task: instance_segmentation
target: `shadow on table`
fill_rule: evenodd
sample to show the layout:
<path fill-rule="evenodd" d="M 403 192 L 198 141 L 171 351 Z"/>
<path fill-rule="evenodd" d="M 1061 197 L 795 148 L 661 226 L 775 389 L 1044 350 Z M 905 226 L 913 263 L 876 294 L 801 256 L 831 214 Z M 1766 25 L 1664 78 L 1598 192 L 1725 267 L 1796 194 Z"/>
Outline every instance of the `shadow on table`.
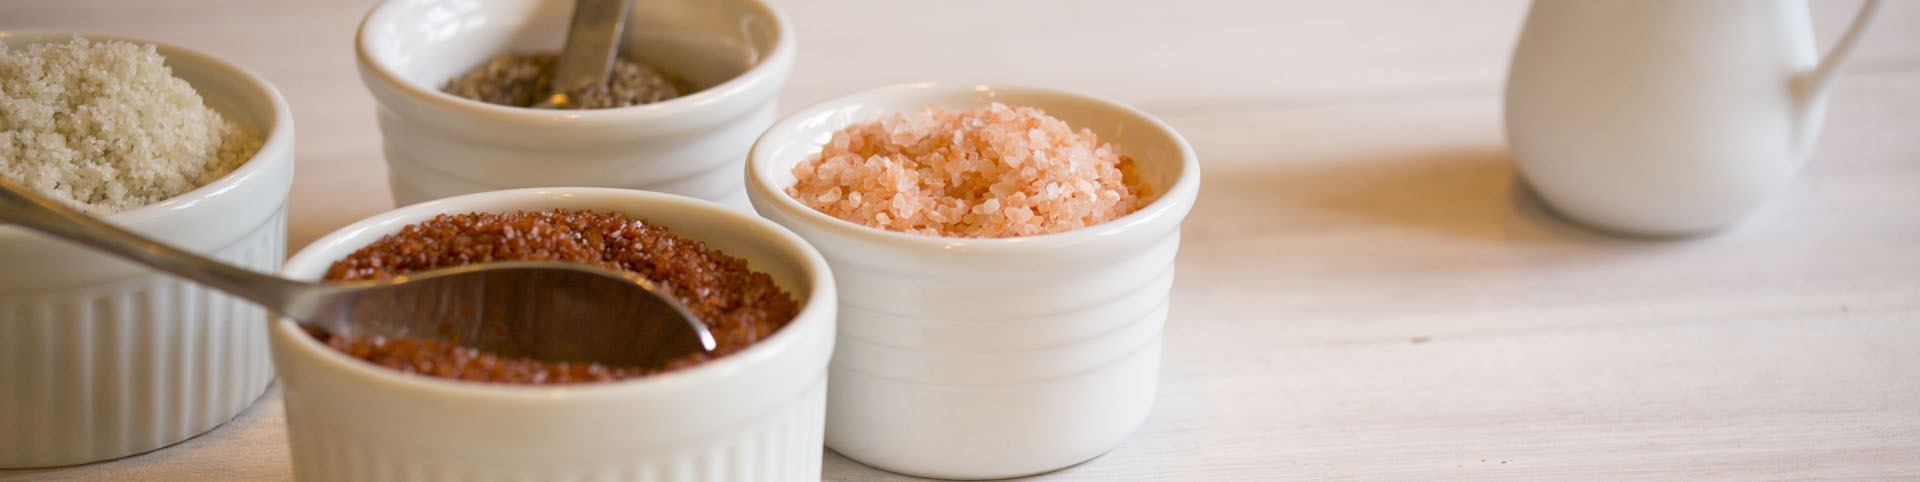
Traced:
<path fill-rule="evenodd" d="M 1252 222 L 1279 231 L 1339 231 L 1400 230 L 1464 240 L 1502 243 L 1614 245 L 1648 245 L 1648 240 L 1610 235 L 1566 221 L 1544 206 L 1519 177 L 1508 154 L 1502 149 L 1493 148 L 1418 152 L 1366 158 L 1317 160 L 1277 160 L 1252 167 L 1244 164 L 1207 169 L 1203 183 L 1203 193 L 1192 219 L 1202 226 L 1220 223 Z"/>
<path fill-rule="evenodd" d="M 0 481 L 28 480 L 45 481 L 100 481 L 104 480 L 161 481 L 205 481 L 209 480 L 286 481 L 292 478 L 281 395 L 276 380 L 249 406 L 230 420 L 206 432 L 169 446 L 116 459 L 52 468 L 0 470 Z"/>

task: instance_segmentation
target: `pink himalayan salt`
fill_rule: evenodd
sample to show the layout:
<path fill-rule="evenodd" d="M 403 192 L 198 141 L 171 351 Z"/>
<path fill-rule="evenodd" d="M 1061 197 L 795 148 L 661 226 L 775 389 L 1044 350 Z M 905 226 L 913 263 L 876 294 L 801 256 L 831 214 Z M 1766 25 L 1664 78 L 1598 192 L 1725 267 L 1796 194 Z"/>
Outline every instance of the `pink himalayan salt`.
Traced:
<path fill-rule="evenodd" d="M 821 153 L 797 164 L 793 170 L 797 181 L 786 193 L 810 207 L 834 217 L 889 231 L 948 237 L 1009 237 L 1056 233 L 1105 222 L 1133 212 L 1150 201 L 1129 157 L 1121 156 L 1087 129 L 1075 131 L 1064 122 L 1032 107 L 1011 107 L 997 102 L 988 106 L 955 113 L 936 105 L 851 126 L 834 134 Z"/>

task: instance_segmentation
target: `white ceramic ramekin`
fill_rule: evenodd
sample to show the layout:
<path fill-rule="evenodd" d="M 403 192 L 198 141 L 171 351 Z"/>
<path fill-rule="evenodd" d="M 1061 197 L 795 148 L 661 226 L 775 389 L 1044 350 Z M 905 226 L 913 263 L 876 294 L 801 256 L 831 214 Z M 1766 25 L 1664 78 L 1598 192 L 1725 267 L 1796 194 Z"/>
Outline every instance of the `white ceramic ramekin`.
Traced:
<path fill-rule="evenodd" d="M 0 225 L 0 468 L 41 467 L 85 463 L 149 451 L 190 438 L 226 422 L 253 402 L 273 378 L 267 355 L 265 311 L 247 302 L 74 245 L 11 226 Z M 228 119 L 258 128 L 266 142 L 246 164 L 210 184 L 168 200 L 106 216 L 107 221 L 176 246 L 265 273 L 279 269 L 285 251 L 286 201 L 293 173 L 293 125 L 289 109 L 277 91 L 259 75 L 217 57 L 171 45 L 108 35 L 79 35 L 92 41 L 119 40 L 154 44 L 174 74 L 190 83 L 207 103 Z M 65 42 L 76 36 L 69 32 L 0 32 L 0 41 L 12 47 L 45 42 Z"/>
<path fill-rule="evenodd" d="M 668 0 L 635 2 L 623 45 L 628 55 L 706 87 L 695 94 L 649 105 L 610 109 L 554 111 L 500 106 L 457 97 L 438 91 L 444 82 L 495 55 L 510 51 L 559 50 L 574 2 L 557 0 L 388 0 L 374 7 L 362 22 L 356 41 L 360 76 L 377 101 L 392 192 L 400 206 L 452 195 L 522 187 L 594 186 L 642 189 L 700 198 L 747 209 L 739 174 L 746 152 L 757 135 L 776 119 L 775 96 L 792 67 L 795 40 L 784 15 L 760 0 Z"/>
<path fill-rule="evenodd" d="M 812 242 L 830 262 L 842 289 L 839 339 L 831 370 L 827 444 L 836 451 L 869 465 L 913 475 L 966 479 L 1011 477 L 1048 471 L 1079 463 L 1114 448 L 1146 419 L 1156 390 L 1161 330 L 1165 318 L 1180 224 L 1194 202 L 1199 182 L 1198 163 L 1189 145 L 1171 128 L 1139 110 L 1097 97 L 1044 89 L 946 84 L 911 84 L 858 93 L 807 108 L 777 123 L 757 141 L 748 159 L 748 193 L 757 211 Z M 791 166 L 820 150 L 832 133 L 852 123 L 935 104 L 962 110 L 996 102 L 1037 107 L 1077 128 L 1088 128 L 1134 160 L 1157 199 L 1141 210 L 1107 223 L 1059 234 L 1003 239 L 940 238 L 887 232 L 833 218 L 798 203 L 783 191 L 794 182 Z"/>
<path fill-rule="evenodd" d="M 803 303 L 799 316 L 772 336 L 738 353 L 682 371 L 614 383 L 538 387 L 460 382 L 403 373 L 357 360 L 325 347 L 289 321 L 276 322 L 270 332 L 275 363 L 282 380 L 295 477 L 304 481 L 566 481 L 818 481 L 820 472 L 827 365 L 834 341 L 835 287 L 825 261 L 800 238 L 771 222 L 709 202 L 651 192 L 601 188 L 535 188 L 464 195 L 406 207 L 357 222 L 318 240 L 289 260 L 283 274 L 298 279 L 318 279 L 330 264 L 378 238 L 441 213 L 500 212 L 562 208 L 620 212 L 668 227 L 671 231 L 748 261 L 750 269 L 766 273 Z"/>

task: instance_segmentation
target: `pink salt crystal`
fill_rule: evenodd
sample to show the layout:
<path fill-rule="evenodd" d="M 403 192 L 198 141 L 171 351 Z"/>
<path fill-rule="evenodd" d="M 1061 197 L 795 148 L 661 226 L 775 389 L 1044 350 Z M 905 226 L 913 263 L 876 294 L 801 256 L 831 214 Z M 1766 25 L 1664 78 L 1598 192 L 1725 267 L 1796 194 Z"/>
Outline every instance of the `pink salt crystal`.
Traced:
<path fill-rule="evenodd" d="M 1077 130 L 1037 109 L 996 104 L 956 113 L 936 105 L 851 126 L 834 134 L 820 153 L 794 166 L 796 182 L 786 193 L 823 213 L 871 227 L 909 233 L 953 237 L 1010 237 L 1055 233 L 1105 222 L 1128 214 L 1149 202 L 1146 186 L 1137 179 L 1132 159 L 1121 156 L 1087 129 Z"/>

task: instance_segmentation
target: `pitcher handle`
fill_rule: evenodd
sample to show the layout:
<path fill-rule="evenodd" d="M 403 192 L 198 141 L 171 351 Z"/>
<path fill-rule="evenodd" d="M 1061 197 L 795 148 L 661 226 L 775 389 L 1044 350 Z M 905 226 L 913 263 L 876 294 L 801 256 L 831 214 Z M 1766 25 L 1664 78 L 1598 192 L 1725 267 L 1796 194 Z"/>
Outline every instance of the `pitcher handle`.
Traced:
<path fill-rule="evenodd" d="M 1878 14 L 1882 3 L 1882 0 L 1866 0 L 1848 29 L 1830 51 L 1822 58 L 1817 67 L 1803 78 L 1802 93 L 1807 96 L 1817 96 L 1828 88 L 1840 66 L 1850 54 L 1859 39 Z"/>

